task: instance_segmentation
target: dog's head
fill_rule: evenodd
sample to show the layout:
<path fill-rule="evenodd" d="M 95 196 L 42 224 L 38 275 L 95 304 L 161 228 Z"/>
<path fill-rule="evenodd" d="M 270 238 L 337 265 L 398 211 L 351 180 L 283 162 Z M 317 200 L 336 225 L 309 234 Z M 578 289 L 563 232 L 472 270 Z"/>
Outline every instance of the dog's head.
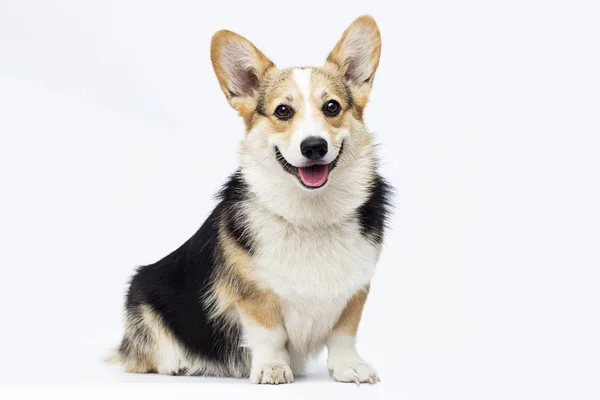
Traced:
<path fill-rule="evenodd" d="M 244 119 L 247 129 L 247 133 L 242 144 L 242 171 L 253 192 L 280 215 L 294 220 L 292 207 L 307 204 L 326 209 L 335 214 L 343 214 L 360 205 L 364 200 L 374 173 L 374 160 L 370 136 L 363 123 L 363 111 L 366 106 L 379 60 L 381 45 L 380 33 L 374 19 L 369 16 L 361 16 L 350 25 L 330 54 L 323 66 L 315 67 L 280 69 L 249 41 L 238 34 L 225 30 L 217 32 L 212 38 L 211 59 L 221 87 L 231 105 Z M 280 203 L 292 200 L 290 207 Z M 312 215 L 317 219 L 322 217 L 320 212 Z M 332 205 L 338 206 L 337 213 Z"/>

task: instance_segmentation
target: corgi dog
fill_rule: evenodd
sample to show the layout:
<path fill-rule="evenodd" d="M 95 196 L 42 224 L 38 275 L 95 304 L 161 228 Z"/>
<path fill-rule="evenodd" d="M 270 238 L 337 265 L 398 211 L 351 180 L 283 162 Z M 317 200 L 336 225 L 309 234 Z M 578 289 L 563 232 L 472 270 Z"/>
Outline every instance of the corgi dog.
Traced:
<path fill-rule="evenodd" d="M 307 361 L 327 346 L 329 374 L 338 382 L 373 383 L 380 381 L 376 370 L 357 353 L 355 342 L 360 319 L 381 249 L 390 202 L 391 188 L 377 172 L 377 162 L 371 136 L 362 119 L 379 61 L 381 45 L 380 32 L 372 16 L 361 16 L 348 27 L 322 66 L 280 69 L 246 38 L 225 29 L 214 34 L 211 44 L 211 60 L 221 88 L 231 107 L 241 115 L 247 129 L 241 145 L 240 166 L 220 190 L 218 205 L 195 234 L 180 247 L 156 263 L 140 267 L 131 280 L 125 303 L 125 330 L 123 340 L 111 358 L 129 372 L 240 377 L 249 377 L 251 382 L 261 384 L 285 384 L 304 374 Z"/>

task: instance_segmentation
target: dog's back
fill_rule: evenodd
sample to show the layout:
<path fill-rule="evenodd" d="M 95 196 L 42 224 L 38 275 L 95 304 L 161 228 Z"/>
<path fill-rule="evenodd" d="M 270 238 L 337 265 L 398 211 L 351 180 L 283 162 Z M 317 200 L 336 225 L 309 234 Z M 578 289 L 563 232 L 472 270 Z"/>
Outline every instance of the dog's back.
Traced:
<path fill-rule="evenodd" d="M 126 299 L 126 332 L 115 357 L 129 372 L 246 377 L 257 383 L 286 383 L 304 373 L 306 360 L 325 346 L 329 348 L 328 369 L 336 381 L 377 382 L 377 372 L 357 354 L 354 343 L 359 321 L 382 245 L 390 188 L 379 175 L 372 140 L 361 119 L 379 60 L 380 36 L 372 17 L 360 17 L 349 27 L 323 67 L 279 69 L 248 41 L 233 32 L 221 31 L 214 35 L 211 51 L 212 62 L 227 99 L 246 121 L 247 133 L 242 145 L 240 170 L 231 177 L 220 194 L 220 202 L 198 232 L 177 250 L 155 264 L 141 267 L 133 278 Z"/>

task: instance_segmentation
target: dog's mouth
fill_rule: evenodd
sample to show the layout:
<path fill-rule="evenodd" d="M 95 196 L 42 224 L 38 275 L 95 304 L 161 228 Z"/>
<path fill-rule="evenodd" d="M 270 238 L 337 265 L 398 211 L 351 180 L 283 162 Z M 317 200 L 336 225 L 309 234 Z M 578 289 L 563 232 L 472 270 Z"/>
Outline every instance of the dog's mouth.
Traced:
<path fill-rule="evenodd" d="M 276 158 L 285 171 L 297 177 L 300 183 L 305 187 L 309 189 L 317 189 L 322 187 L 327 183 L 330 172 L 334 169 L 343 151 L 343 143 L 342 141 L 338 154 L 334 160 L 327 164 L 322 164 L 316 163 L 300 167 L 297 167 L 289 163 L 276 146 L 275 149 Z"/>

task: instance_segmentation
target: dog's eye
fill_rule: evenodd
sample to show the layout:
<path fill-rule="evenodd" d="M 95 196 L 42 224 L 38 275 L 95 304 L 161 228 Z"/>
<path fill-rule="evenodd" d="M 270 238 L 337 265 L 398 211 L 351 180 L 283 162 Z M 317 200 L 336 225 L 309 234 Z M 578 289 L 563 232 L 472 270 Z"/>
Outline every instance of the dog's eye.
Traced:
<path fill-rule="evenodd" d="M 290 107 L 286 105 L 282 104 L 278 106 L 277 106 L 275 110 L 275 116 L 281 120 L 289 120 L 294 114 L 294 110 Z"/>
<path fill-rule="evenodd" d="M 341 111 L 341 107 L 339 103 L 337 101 L 333 100 L 329 100 L 324 104 L 323 109 L 322 108 L 324 114 L 329 117 L 333 117 L 337 116 L 340 112 Z"/>

